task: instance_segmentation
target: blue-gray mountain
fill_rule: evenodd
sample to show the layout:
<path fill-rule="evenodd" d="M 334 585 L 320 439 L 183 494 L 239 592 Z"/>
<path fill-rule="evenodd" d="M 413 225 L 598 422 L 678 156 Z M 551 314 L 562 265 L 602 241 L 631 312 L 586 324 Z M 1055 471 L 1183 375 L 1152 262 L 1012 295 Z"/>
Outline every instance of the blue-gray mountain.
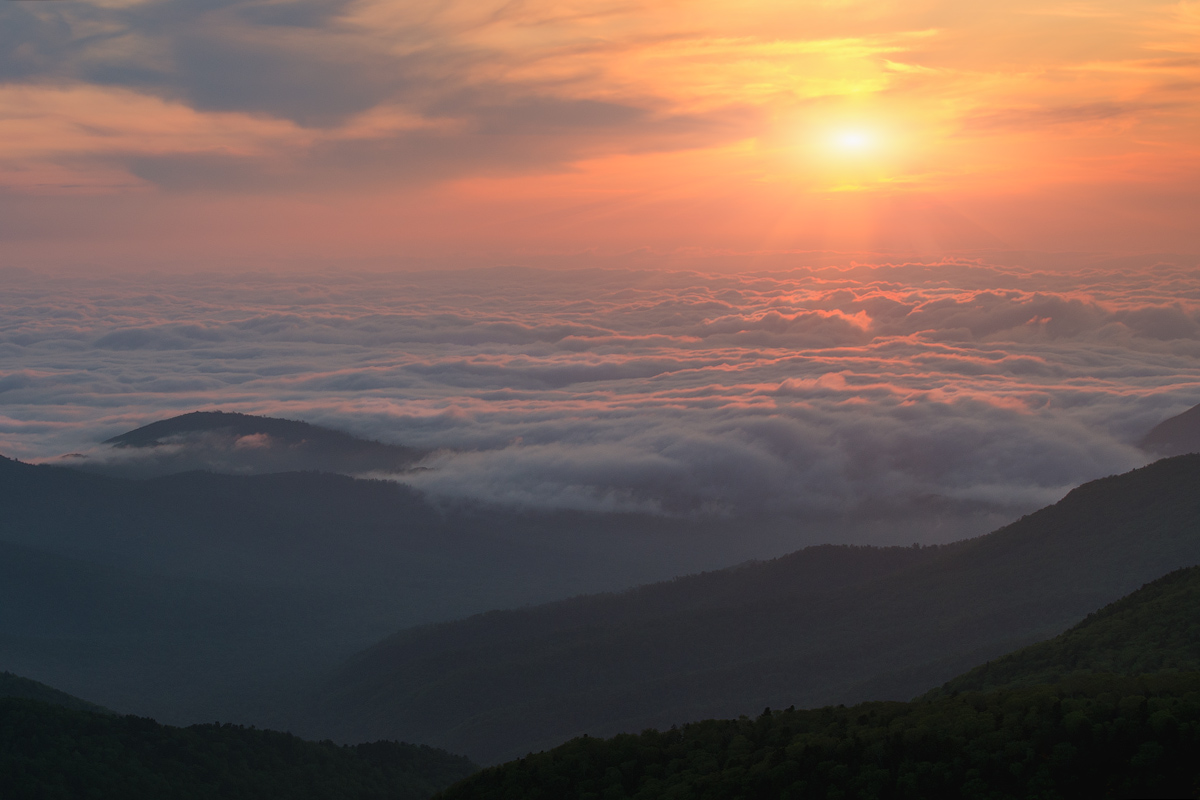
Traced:
<path fill-rule="evenodd" d="M 850 548 L 812 548 L 774 561 L 639 589 L 623 595 L 590 597 L 403 631 L 351 660 L 318 693 L 306 724 L 349 740 L 380 737 L 425 741 L 488 763 L 539 750 L 581 734 L 604 735 L 789 706 L 808 707 L 873 699 L 907 699 L 978 663 L 1061 632 L 1097 608 L 1174 569 L 1200 563 L 1200 454 L 1163 460 L 1143 469 L 1085 484 L 1055 504 L 984 537 L 911 553 Z"/>
<path fill-rule="evenodd" d="M 86 455 L 74 454 L 63 461 L 64 465 L 115 476 L 145 478 L 199 469 L 232 474 L 259 474 L 309 470 L 350 475 L 400 473 L 412 468 L 427 453 L 422 450 L 355 437 L 347 433 L 300 421 L 219 411 L 198 411 L 158 421 L 111 438 L 101 444 L 108 446 Z"/>
<path fill-rule="evenodd" d="M 25 674 L 117 709 L 181 723 L 219 718 L 263 725 L 274 721 L 278 698 L 399 627 L 632 585 L 745 560 L 745 541 L 730 535 L 728 521 L 695 522 L 644 515 L 544 512 L 473 505 L 441 506 L 399 483 L 309 472 L 246 476 L 191 472 L 144 480 L 112 477 L 52 466 L 35 466 L 0 458 L 0 668 Z"/>

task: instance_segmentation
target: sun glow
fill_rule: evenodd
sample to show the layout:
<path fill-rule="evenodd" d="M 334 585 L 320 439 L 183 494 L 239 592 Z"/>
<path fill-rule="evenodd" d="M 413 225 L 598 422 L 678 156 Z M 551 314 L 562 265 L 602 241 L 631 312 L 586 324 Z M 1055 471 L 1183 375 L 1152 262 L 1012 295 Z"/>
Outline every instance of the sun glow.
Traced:
<path fill-rule="evenodd" d="M 860 153 L 872 149 L 876 139 L 866 131 L 854 129 L 838 131 L 833 138 L 833 144 L 838 150 L 848 153 Z"/>

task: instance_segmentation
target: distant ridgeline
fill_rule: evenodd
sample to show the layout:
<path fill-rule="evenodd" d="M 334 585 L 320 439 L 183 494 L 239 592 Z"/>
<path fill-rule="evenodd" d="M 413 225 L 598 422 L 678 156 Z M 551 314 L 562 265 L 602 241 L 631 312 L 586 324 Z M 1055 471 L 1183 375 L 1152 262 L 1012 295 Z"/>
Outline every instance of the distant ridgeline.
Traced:
<path fill-rule="evenodd" d="M 583 800 L 587 798 L 878 798 L 1010 798 L 1197 797 L 1200 788 L 1200 567 L 1175 572 L 1088 617 L 1084 622 L 1052 640 L 1019 651 L 968 673 L 911 703 L 875 702 L 802 711 L 765 711 L 757 719 L 713 720 L 608 739 L 578 738 L 552 750 L 480 772 L 439 796 L 443 800 Z"/>
<path fill-rule="evenodd" d="M 77 709 L 61 699 L 91 705 L 51 688 L 7 674 L 0 681 L 0 798 L 123 798 L 188 798 L 220 800 L 294 800 L 308 798 L 324 800 L 423 800 L 476 770 L 468 759 L 431 748 L 384 741 L 353 746 L 307 742 L 289 734 L 218 723 L 180 728 L 161 725 L 150 719 Z M 34 694 L 50 693 L 51 702 L 3 695 L 9 691 L 30 691 Z"/>
<path fill-rule="evenodd" d="M 397 473 L 409 469 L 427 452 L 413 448 L 358 438 L 347 433 L 299 421 L 219 411 L 205 411 L 161 420 L 103 441 L 110 449 L 84 456 L 76 453 L 62 458 L 63 465 L 125 477 L 151 477 L 198 469 L 239 474 L 256 474 L 306 470 L 355 475 L 369 473 Z"/>
<path fill-rule="evenodd" d="M 6 671 L 0 674 L 0 699 L 9 698 L 17 698 L 35 700 L 45 703 L 70 709 L 109 714 L 113 713 L 102 706 L 89 702 L 36 681 L 21 677 Z"/>

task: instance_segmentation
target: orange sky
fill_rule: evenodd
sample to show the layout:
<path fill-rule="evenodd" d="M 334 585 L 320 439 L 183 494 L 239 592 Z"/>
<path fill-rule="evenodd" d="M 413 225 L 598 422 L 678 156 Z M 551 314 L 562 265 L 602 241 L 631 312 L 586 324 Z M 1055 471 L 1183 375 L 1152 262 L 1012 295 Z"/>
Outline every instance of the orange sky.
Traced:
<path fill-rule="evenodd" d="M 65 2 L 6 2 L 0 17 L 0 256 L 5 264 L 287 263 L 289 259 L 496 258 L 575 252 L 857 250 L 931 254 L 970 250 L 1200 251 L 1200 2 L 862 2 L 464 1 L 268 2 Z"/>

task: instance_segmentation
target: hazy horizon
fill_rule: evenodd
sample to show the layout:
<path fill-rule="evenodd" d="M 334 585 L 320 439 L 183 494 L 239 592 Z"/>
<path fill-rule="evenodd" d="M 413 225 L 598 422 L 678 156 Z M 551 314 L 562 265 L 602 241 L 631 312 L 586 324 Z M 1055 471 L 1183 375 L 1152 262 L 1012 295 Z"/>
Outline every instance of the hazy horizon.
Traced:
<path fill-rule="evenodd" d="M 948 2 L 671 3 L 306 0 L 67 0 L 0 7 L 0 305 L 0 453 L 35 460 L 95 450 L 98 441 L 168 415 L 213 408 L 292 417 L 437 452 L 407 482 L 436 496 L 531 506 L 670 514 L 831 518 L 942 504 L 972 532 L 1054 501 L 1078 483 L 1146 463 L 1135 442 L 1156 423 L 1200 401 L 1200 37 L 1198 3 L 1069 2 L 970 7 Z"/>

